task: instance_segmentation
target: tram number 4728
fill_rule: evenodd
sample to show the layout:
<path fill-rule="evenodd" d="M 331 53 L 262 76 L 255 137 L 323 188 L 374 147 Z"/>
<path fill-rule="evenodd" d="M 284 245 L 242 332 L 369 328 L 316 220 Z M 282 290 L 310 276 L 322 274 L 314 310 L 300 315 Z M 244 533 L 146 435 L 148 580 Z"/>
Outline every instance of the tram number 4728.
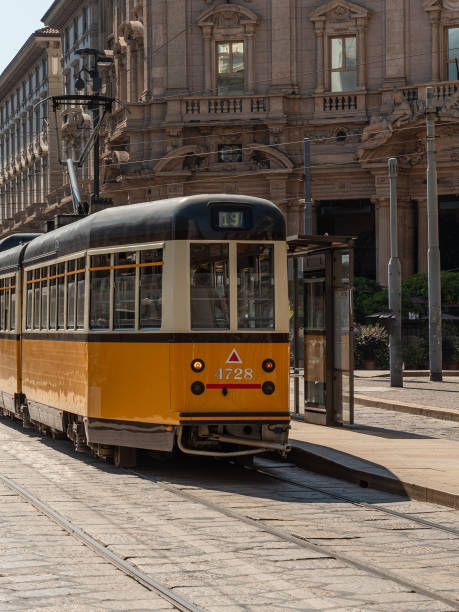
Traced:
<path fill-rule="evenodd" d="M 241 369 L 243 368 L 219 368 L 216 373 L 215 377 L 220 380 L 252 380 L 254 375 L 253 369 L 249 368 Z"/>

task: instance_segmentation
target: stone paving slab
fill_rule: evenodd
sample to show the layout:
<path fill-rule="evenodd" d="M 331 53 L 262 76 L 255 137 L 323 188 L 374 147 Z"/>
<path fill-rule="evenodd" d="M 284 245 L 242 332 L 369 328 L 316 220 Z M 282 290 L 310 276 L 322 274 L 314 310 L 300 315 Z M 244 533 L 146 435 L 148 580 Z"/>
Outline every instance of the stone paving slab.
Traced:
<path fill-rule="evenodd" d="M 363 405 L 429 416 L 449 420 L 459 420 L 459 378 L 444 374 L 442 382 L 434 382 L 425 376 L 405 376 L 403 382 L 403 388 L 395 388 L 390 386 L 390 378 L 387 373 L 380 373 L 370 376 L 360 371 L 356 371 L 354 379 L 355 402 Z"/>
<path fill-rule="evenodd" d="M 292 462 L 310 469 L 367 486 L 404 494 L 413 499 L 430 502 L 459 509 L 459 442 L 453 440 L 424 438 L 409 439 L 405 438 L 388 439 L 345 428 L 330 428 L 297 421 L 292 421 L 291 443 L 294 447 L 289 457 Z"/>

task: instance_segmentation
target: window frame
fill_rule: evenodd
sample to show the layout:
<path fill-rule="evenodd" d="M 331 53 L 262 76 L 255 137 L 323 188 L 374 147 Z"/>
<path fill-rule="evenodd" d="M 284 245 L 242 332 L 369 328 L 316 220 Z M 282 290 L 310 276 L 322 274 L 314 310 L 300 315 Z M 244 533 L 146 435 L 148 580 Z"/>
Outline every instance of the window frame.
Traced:
<path fill-rule="evenodd" d="M 349 92 L 358 90 L 358 68 L 359 64 L 358 49 L 358 40 L 356 34 L 340 34 L 338 35 L 330 35 L 328 38 L 328 53 L 329 61 L 328 65 L 329 79 L 329 86 L 330 92 L 337 94 Z M 341 73 L 343 72 L 355 72 L 355 80 L 356 84 L 354 89 L 338 90 L 332 90 L 332 77 L 333 73 Z M 355 39 L 356 55 L 356 62 L 354 67 L 348 69 L 346 66 L 347 55 L 346 50 L 346 39 Z M 333 44 L 333 40 L 342 40 L 342 68 L 333 68 L 333 53 L 332 48 Z"/>
<path fill-rule="evenodd" d="M 164 266 L 165 242 L 156 242 L 154 243 L 147 243 L 126 245 L 114 247 L 98 248 L 88 250 L 87 255 L 87 280 L 86 284 L 87 300 L 87 304 L 85 310 L 87 318 L 85 324 L 85 329 L 90 333 L 117 333 L 121 334 L 126 333 L 156 333 L 161 331 L 164 326 L 164 308 L 162 308 L 161 326 L 153 328 L 140 328 L 140 267 L 145 264 L 140 264 L 140 252 L 147 250 L 162 250 L 162 266 Z M 136 271 L 135 284 L 135 320 L 133 328 L 115 328 L 114 323 L 115 289 L 115 254 L 136 251 L 136 262 L 135 267 Z M 90 323 L 90 274 L 91 270 L 90 261 L 90 257 L 99 255 L 110 255 L 110 265 L 106 267 L 110 270 L 109 281 L 110 285 L 109 308 L 109 327 L 103 329 L 91 328 Z M 162 305 L 164 302 L 164 287 L 162 284 Z M 164 283 L 164 272 L 162 278 Z"/>
<path fill-rule="evenodd" d="M 444 51 L 444 62 L 445 80 L 449 82 L 459 81 L 459 48 L 458 51 L 458 55 L 457 59 L 458 67 L 458 72 L 456 79 L 449 79 L 449 64 L 456 64 L 456 58 L 452 60 L 449 59 L 449 31 L 453 29 L 459 30 L 459 23 L 457 24 L 448 25 L 444 29 L 444 43 L 443 47 Z"/>
<path fill-rule="evenodd" d="M 246 41 L 243 39 L 226 39 L 221 40 L 215 40 L 215 64 L 216 68 L 215 72 L 216 78 L 216 87 L 217 95 L 224 97 L 226 96 L 230 97 L 244 95 L 247 88 L 247 59 Z M 224 76 L 231 77 L 236 77 L 241 76 L 241 72 L 233 72 L 233 44 L 243 44 L 243 52 L 242 91 L 238 93 L 233 93 L 219 94 L 219 78 Z M 223 73 L 219 72 L 219 58 L 222 56 L 228 57 L 231 70 L 229 72 Z M 228 44 L 230 48 L 229 54 L 219 54 L 218 49 L 219 45 L 225 45 Z"/>
<path fill-rule="evenodd" d="M 281 316 L 283 309 L 281 304 L 283 299 L 281 289 L 282 262 L 286 256 L 282 250 L 286 248 L 282 241 L 268 240 L 251 240 L 236 239 L 232 240 L 193 240 L 187 241 L 187 302 L 188 306 L 187 317 L 187 329 L 193 333 L 254 333 L 275 333 L 282 330 L 285 324 Z M 229 244 L 229 295 L 230 323 L 228 329 L 216 328 L 200 330 L 191 328 L 191 310 L 190 293 L 191 281 L 190 248 L 192 244 Z M 274 278 L 273 299 L 274 323 L 273 328 L 238 328 L 238 295 L 237 272 L 237 248 L 238 244 L 272 245 L 273 249 L 273 262 Z"/>

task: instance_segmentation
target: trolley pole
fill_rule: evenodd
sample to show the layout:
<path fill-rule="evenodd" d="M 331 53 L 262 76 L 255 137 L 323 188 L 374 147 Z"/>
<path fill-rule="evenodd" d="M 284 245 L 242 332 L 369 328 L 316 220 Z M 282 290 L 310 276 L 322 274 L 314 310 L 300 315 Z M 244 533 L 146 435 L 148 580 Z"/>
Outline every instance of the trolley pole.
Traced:
<path fill-rule="evenodd" d="M 311 189 L 311 178 L 310 155 L 310 140 L 306 138 L 304 140 L 304 235 L 312 235 L 312 212 Z"/>
<path fill-rule="evenodd" d="M 401 269 L 398 248 L 397 198 L 397 186 L 398 164 L 396 158 L 390 158 L 388 162 L 390 186 L 390 244 L 391 254 L 388 266 L 389 307 L 394 317 L 391 323 L 390 338 L 390 365 L 391 387 L 403 387 L 403 373 L 402 350 L 401 325 Z"/>
<path fill-rule="evenodd" d="M 442 381 L 442 342 L 441 299 L 440 252 L 439 245 L 438 212 L 437 179 L 435 151 L 435 123 L 434 92 L 433 87 L 426 87 L 426 116 L 427 138 L 427 205 L 428 227 L 428 290 L 429 312 L 429 347 L 430 381 Z"/>

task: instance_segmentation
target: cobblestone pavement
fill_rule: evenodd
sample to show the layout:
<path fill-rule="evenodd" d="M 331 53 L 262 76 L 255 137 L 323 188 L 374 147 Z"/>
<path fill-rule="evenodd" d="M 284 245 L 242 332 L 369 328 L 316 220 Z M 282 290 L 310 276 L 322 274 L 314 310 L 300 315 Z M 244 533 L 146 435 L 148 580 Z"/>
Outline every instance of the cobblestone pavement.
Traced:
<path fill-rule="evenodd" d="M 109 609 L 128 610 L 134 601 L 136 610 L 173 610 L 171 605 L 142 587 L 73 538 L 8 487 L 0 482 L 0 610 L 78 610 L 97 611 Z"/>
<path fill-rule="evenodd" d="M 206 610 L 284 611 L 289 610 L 447 610 L 451 607 L 333 558 L 333 554 L 317 552 L 267 532 L 262 526 L 274 525 L 279 529 L 385 569 L 449 597 L 459 597 L 459 538 L 447 533 L 423 527 L 347 503 L 220 462 L 185 460 L 156 465 L 149 473 L 188 492 L 257 520 L 258 525 L 249 525 L 164 488 L 160 482 L 145 481 L 134 474 L 73 454 L 70 443 L 41 438 L 0 420 L 0 473 L 14 480 L 85 531 L 159 581 Z M 0 525 L 17 539 L 16 567 L 0 567 L 0 609 L 90 610 L 94 609 L 161 609 L 151 602 L 151 594 L 120 574 L 49 522 L 9 493 L 0 497 Z M 320 476 L 281 464 L 277 469 L 287 470 L 305 483 L 410 512 L 459 528 L 459 513 L 424 503 L 417 503 Z M 19 503 L 25 510 L 9 508 L 10 504 Z M 38 553 L 44 565 L 35 567 Z M 7 564 L 10 558 L 7 553 L 1 560 Z"/>
<path fill-rule="evenodd" d="M 380 437 L 413 439 L 418 437 L 454 440 L 459 441 L 459 422 L 454 422 L 437 419 L 431 417 L 401 413 L 395 411 L 363 406 L 356 404 L 354 410 L 355 425 L 350 428 L 359 432 Z"/>
<path fill-rule="evenodd" d="M 370 377 L 357 372 L 354 379 L 354 383 L 355 393 L 379 398 L 390 401 L 423 405 L 435 407 L 437 406 L 451 410 L 455 410 L 459 411 L 459 377 L 449 377 L 445 375 L 442 382 L 432 382 L 427 376 L 423 377 L 403 377 L 404 388 L 394 388 L 390 387 L 390 378 L 385 376 L 383 377 Z"/>

